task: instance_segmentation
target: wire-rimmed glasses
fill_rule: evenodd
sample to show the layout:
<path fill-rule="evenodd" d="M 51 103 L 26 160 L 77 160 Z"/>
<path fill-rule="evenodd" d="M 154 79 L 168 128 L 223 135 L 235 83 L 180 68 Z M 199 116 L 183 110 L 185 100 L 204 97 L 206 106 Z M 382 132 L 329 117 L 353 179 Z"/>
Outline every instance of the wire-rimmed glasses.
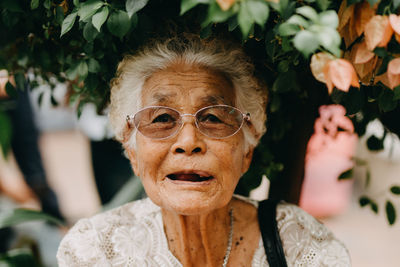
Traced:
<path fill-rule="evenodd" d="M 133 115 L 128 115 L 126 119 L 129 127 L 135 126 L 138 131 L 144 136 L 154 139 L 165 139 L 174 136 L 182 128 L 184 123 L 182 118 L 190 116 L 195 118 L 195 124 L 198 130 L 203 134 L 209 137 L 218 139 L 227 138 L 237 133 L 242 128 L 244 121 L 250 121 L 250 114 L 246 114 L 234 107 L 227 105 L 212 105 L 200 109 L 194 114 L 182 113 L 170 107 L 162 106 L 149 106 L 140 110 Z"/>

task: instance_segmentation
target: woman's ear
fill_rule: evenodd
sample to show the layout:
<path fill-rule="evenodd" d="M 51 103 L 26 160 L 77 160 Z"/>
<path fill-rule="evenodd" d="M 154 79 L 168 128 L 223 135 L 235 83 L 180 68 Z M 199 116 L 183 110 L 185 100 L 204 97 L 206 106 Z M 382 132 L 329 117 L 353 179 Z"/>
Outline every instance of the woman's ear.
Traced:
<path fill-rule="evenodd" d="M 125 148 L 126 154 L 127 155 L 129 159 L 134 172 L 136 176 L 140 176 L 138 165 L 137 157 L 136 152 L 134 149 L 130 148 Z"/>
<path fill-rule="evenodd" d="M 252 160 L 254 149 L 254 147 L 250 147 L 248 150 L 248 151 L 245 155 L 242 165 L 242 174 L 244 174 L 249 168 Z"/>

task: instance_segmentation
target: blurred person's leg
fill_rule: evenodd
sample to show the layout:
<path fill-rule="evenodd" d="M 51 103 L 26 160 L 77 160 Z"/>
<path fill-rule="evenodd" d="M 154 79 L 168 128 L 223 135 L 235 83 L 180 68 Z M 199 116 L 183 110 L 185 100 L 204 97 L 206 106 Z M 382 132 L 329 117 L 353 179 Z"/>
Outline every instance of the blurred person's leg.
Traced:
<path fill-rule="evenodd" d="M 39 134 L 34 122 L 33 115 L 28 93 L 27 87 L 24 91 L 19 91 L 16 103 L 16 108 L 9 112 L 12 121 L 13 133 L 11 146 L 18 164 L 24 176 L 25 181 L 38 197 L 40 201 L 43 211 L 58 218 L 63 219 L 63 217 L 59 209 L 57 197 L 53 191 L 48 185 L 38 145 L 38 140 Z"/>

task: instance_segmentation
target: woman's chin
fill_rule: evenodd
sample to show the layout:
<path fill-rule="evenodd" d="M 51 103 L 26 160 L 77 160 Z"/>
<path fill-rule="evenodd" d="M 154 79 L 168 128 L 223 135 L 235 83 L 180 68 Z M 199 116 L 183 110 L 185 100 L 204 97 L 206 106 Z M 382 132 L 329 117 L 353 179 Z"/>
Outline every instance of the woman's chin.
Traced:
<path fill-rule="evenodd" d="M 186 216 L 204 214 L 223 207 L 228 204 L 232 196 L 222 195 L 214 195 L 210 196 L 204 192 L 182 192 L 173 194 L 165 195 L 160 198 L 162 199 L 161 203 L 156 203 L 162 208 L 169 211 L 182 215 L 188 215 Z"/>

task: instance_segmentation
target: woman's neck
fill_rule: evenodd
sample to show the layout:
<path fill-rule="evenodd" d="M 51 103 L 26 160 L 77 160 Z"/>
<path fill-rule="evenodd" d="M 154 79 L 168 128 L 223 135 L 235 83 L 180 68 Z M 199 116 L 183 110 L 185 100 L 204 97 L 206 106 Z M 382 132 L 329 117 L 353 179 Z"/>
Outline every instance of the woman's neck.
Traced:
<path fill-rule="evenodd" d="M 167 238 L 170 250 L 185 267 L 203 266 L 216 267 L 222 266 L 228 243 L 230 227 L 230 215 L 229 217 L 230 203 L 226 206 L 205 214 L 190 216 L 176 214 L 174 212 L 162 209 L 162 213 L 165 231 Z"/>

